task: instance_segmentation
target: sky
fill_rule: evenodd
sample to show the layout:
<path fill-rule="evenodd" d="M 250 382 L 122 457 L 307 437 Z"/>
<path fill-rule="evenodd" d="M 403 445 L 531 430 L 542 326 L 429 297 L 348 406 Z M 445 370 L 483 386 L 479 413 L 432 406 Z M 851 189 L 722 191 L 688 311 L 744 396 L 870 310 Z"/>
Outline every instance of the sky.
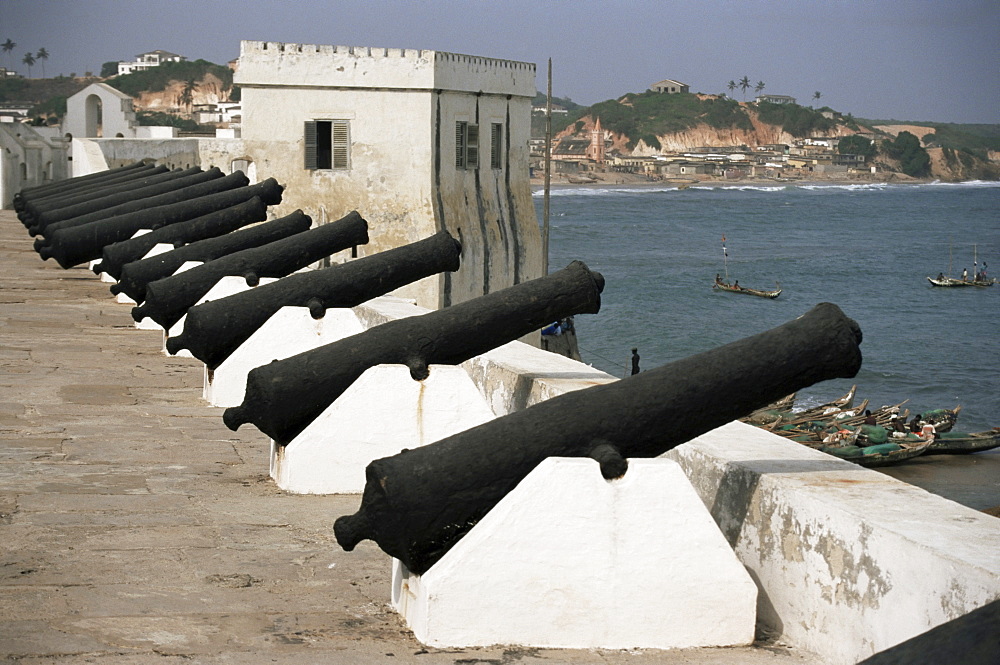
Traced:
<path fill-rule="evenodd" d="M 133 60 L 138 53 L 159 49 L 223 64 L 239 55 L 240 40 L 424 49 L 531 62 L 537 65 L 536 89 L 545 91 L 547 60 L 552 58 L 553 94 L 586 105 L 645 90 L 666 77 L 687 83 L 692 92 L 728 93 L 727 82 L 747 76 L 752 83 L 765 82 L 765 93 L 795 96 L 800 104 L 820 104 L 861 118 L 964 123 L 1000 123 L 1000 2 L 989 0 L 431 0 L 253 0 L 0 0 L 0 42 L 15 41 L 13 69 L 27 75 L 24 54 L 46 48 L 49 58 L 32 66 L 32 76 L 66 74 L 99 73 L 104 61 Z M 0 53 L 0 66 L 12 67 L 7 53 Z"/>

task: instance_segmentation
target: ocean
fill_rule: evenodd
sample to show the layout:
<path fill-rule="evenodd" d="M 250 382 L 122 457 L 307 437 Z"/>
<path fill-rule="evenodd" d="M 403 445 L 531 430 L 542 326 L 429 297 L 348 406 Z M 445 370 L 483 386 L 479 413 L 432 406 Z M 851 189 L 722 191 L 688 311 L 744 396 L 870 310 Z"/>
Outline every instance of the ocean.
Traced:
<path fill-rule="evenodd" d="M 578 258 L 607 279 L 600 313 L 575 317 L 582 360 L 619 378 L 627 371 L 631 348 L 638 348 L 643 368 L 650 369 L 783 324 L 822 302 L 833 302 L 860 324 L 864 337 L 862 371 L 853 379 L 826 381 L 799 392 L 798 405 L 809 407 L 841 396 L 856 382 L 859 402 L 867 398 L 873 407 L 904 402 L 912 414 L 931 409 L 963 407 L 954 431 L 981 431 L 1000 425 L 1000 284 L 987 288 L 937 288 L 925 279 L 941 272 L 954 275 L 986 263 L 989 276 L 1000 276 L 1000 182 L 972 182 L 953 184 L 703 184 L 681 189 L 663 186 L 555 187 L 550 198 L 550 271 Z M 1000 506 L 1000 451 L 969 456 L 923 456 L 885 472 L 977 508 Z M 716 273 L 747 287 L 772 290 L 779 283 L 783 293 L 775 301 L 711 289 Z M 540 221 L 544 196 L 537 190 L 535 200 Z"/>

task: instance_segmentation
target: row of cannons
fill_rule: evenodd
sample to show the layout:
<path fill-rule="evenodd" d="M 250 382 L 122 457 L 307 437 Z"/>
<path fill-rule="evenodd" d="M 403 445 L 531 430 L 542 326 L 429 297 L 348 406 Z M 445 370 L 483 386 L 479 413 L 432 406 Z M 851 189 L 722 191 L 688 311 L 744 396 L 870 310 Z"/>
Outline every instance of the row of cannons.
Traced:
<path fill-rule="evenodd" d="M 446 646 L 504 643 L 569 647 L 633 647 L 722 646 L 753 641 L 756 590 L 683 473 L 661 454 L 816 381 L 856 375 L 861 365 L 861 330 L 833 304 L 824 303 L 778 328 L 617 381 L 563 357 L 555 374 L 583 376 L 570 390 L 500 415 L 484 393 L 540 378 L 553 355 L 516 341 L 555 320 L 599 312 L 605 279 L 578 261 L 559 271 L 437 311 L 426 310 L 392 295 L 397 289 L 443 272 L 461 270 L 462 248 L 446 231 L 398 248 L 316 269 L 310 267 L 339 252 L 368 243 L 368 223 L 356 212 L 318 228 L 300 211 L 267 222 L 267 207 L 281 202 L 282 187 L 272 179 L 251 186 L 242 172 L 224 176 L 218 169 L 174 171 L 141 163 L 25 190 L 15 196 L 15 207 L 42 257 L 67 268 L 89 263 L 122 302 L 134 302 L 133 319 L 164 329 L 164 352 L 191 355 L 205 364 L 205 398 L 225 408 L 223 420 L 231 430 L 250 423 L 271 439 L 271 474 L 284 490 L 363 494 L 358 512 L 335 519 L 335 539 L 348 552 L 369 539 L 394 558 L 392 601 L 424 643 Z M 470 362 L 514 348 L 542 370 L 523 369 L 507 384 L 470 378 Z M 586 602 L 567 592 L 570 574 Z M 435 408 L 453 417 L 435 420 Z"/>

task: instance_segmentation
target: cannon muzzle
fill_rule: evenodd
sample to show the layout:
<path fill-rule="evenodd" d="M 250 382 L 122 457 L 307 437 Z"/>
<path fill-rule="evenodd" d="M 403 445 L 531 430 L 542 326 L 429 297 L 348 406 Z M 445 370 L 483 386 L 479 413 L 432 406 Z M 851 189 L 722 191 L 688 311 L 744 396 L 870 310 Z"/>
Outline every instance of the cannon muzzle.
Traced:
<path fill-rule="evenodd" d="M 612 383 L 564 394 L 425 446 L 373 461 L 366 469 L 366 486 L 358 513 L 336 519 L 334 530 L 338 542 L 348 551 L 365 539 L 373 539 L 387 553 L 401 560 L 413 573 L 424 573 L 544 459 L 551 456 L 594 457 L 602 461 L 602 473 L 610 476 L 623 470 L 615 457 L 654 457 L 790 393 L 826 379 L 854 377 L 861 367 L 861 329 L 834 304 L 823 303 L 796 319 L 774 329 Z M 617 455 L 608 452 L 607 445 L 617 450 Z"/>

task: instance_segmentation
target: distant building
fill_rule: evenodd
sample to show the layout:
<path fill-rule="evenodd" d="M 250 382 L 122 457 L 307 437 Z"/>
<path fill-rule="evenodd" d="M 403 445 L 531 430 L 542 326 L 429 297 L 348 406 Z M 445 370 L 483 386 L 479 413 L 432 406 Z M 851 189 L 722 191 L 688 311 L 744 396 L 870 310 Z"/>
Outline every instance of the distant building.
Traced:
<path fill-rule="evenodd" d="M 796 98 L 790 96 L 767 94 L 763 94 L 756 97 L 756 103 L 765 102 L 775 104 L 796 104 Z"/>
<path fill-rule="evenodd" d="M 676 80 L 666 79 L 650 85 L 650 89 L 654 92 L 669 94 L 686 93 L 690 93 L 690 86 Z"/>
<path fill-rule="evenodd" d="M 23 76 L 15 71 L 9 70 L 5 67 L 0 67 L 0 79 L 19 78 L 23 78 Z"/>
<path fill-rule="evenodd" d="M 127 74 L 156 67 L 166 62 L 178 62 L 185 61 L 187 57 L 161 50 L 157 50 L 137 55 L 135 62 L 126 62 L 122 61 L 118 63 L 118 75 Z"/>

